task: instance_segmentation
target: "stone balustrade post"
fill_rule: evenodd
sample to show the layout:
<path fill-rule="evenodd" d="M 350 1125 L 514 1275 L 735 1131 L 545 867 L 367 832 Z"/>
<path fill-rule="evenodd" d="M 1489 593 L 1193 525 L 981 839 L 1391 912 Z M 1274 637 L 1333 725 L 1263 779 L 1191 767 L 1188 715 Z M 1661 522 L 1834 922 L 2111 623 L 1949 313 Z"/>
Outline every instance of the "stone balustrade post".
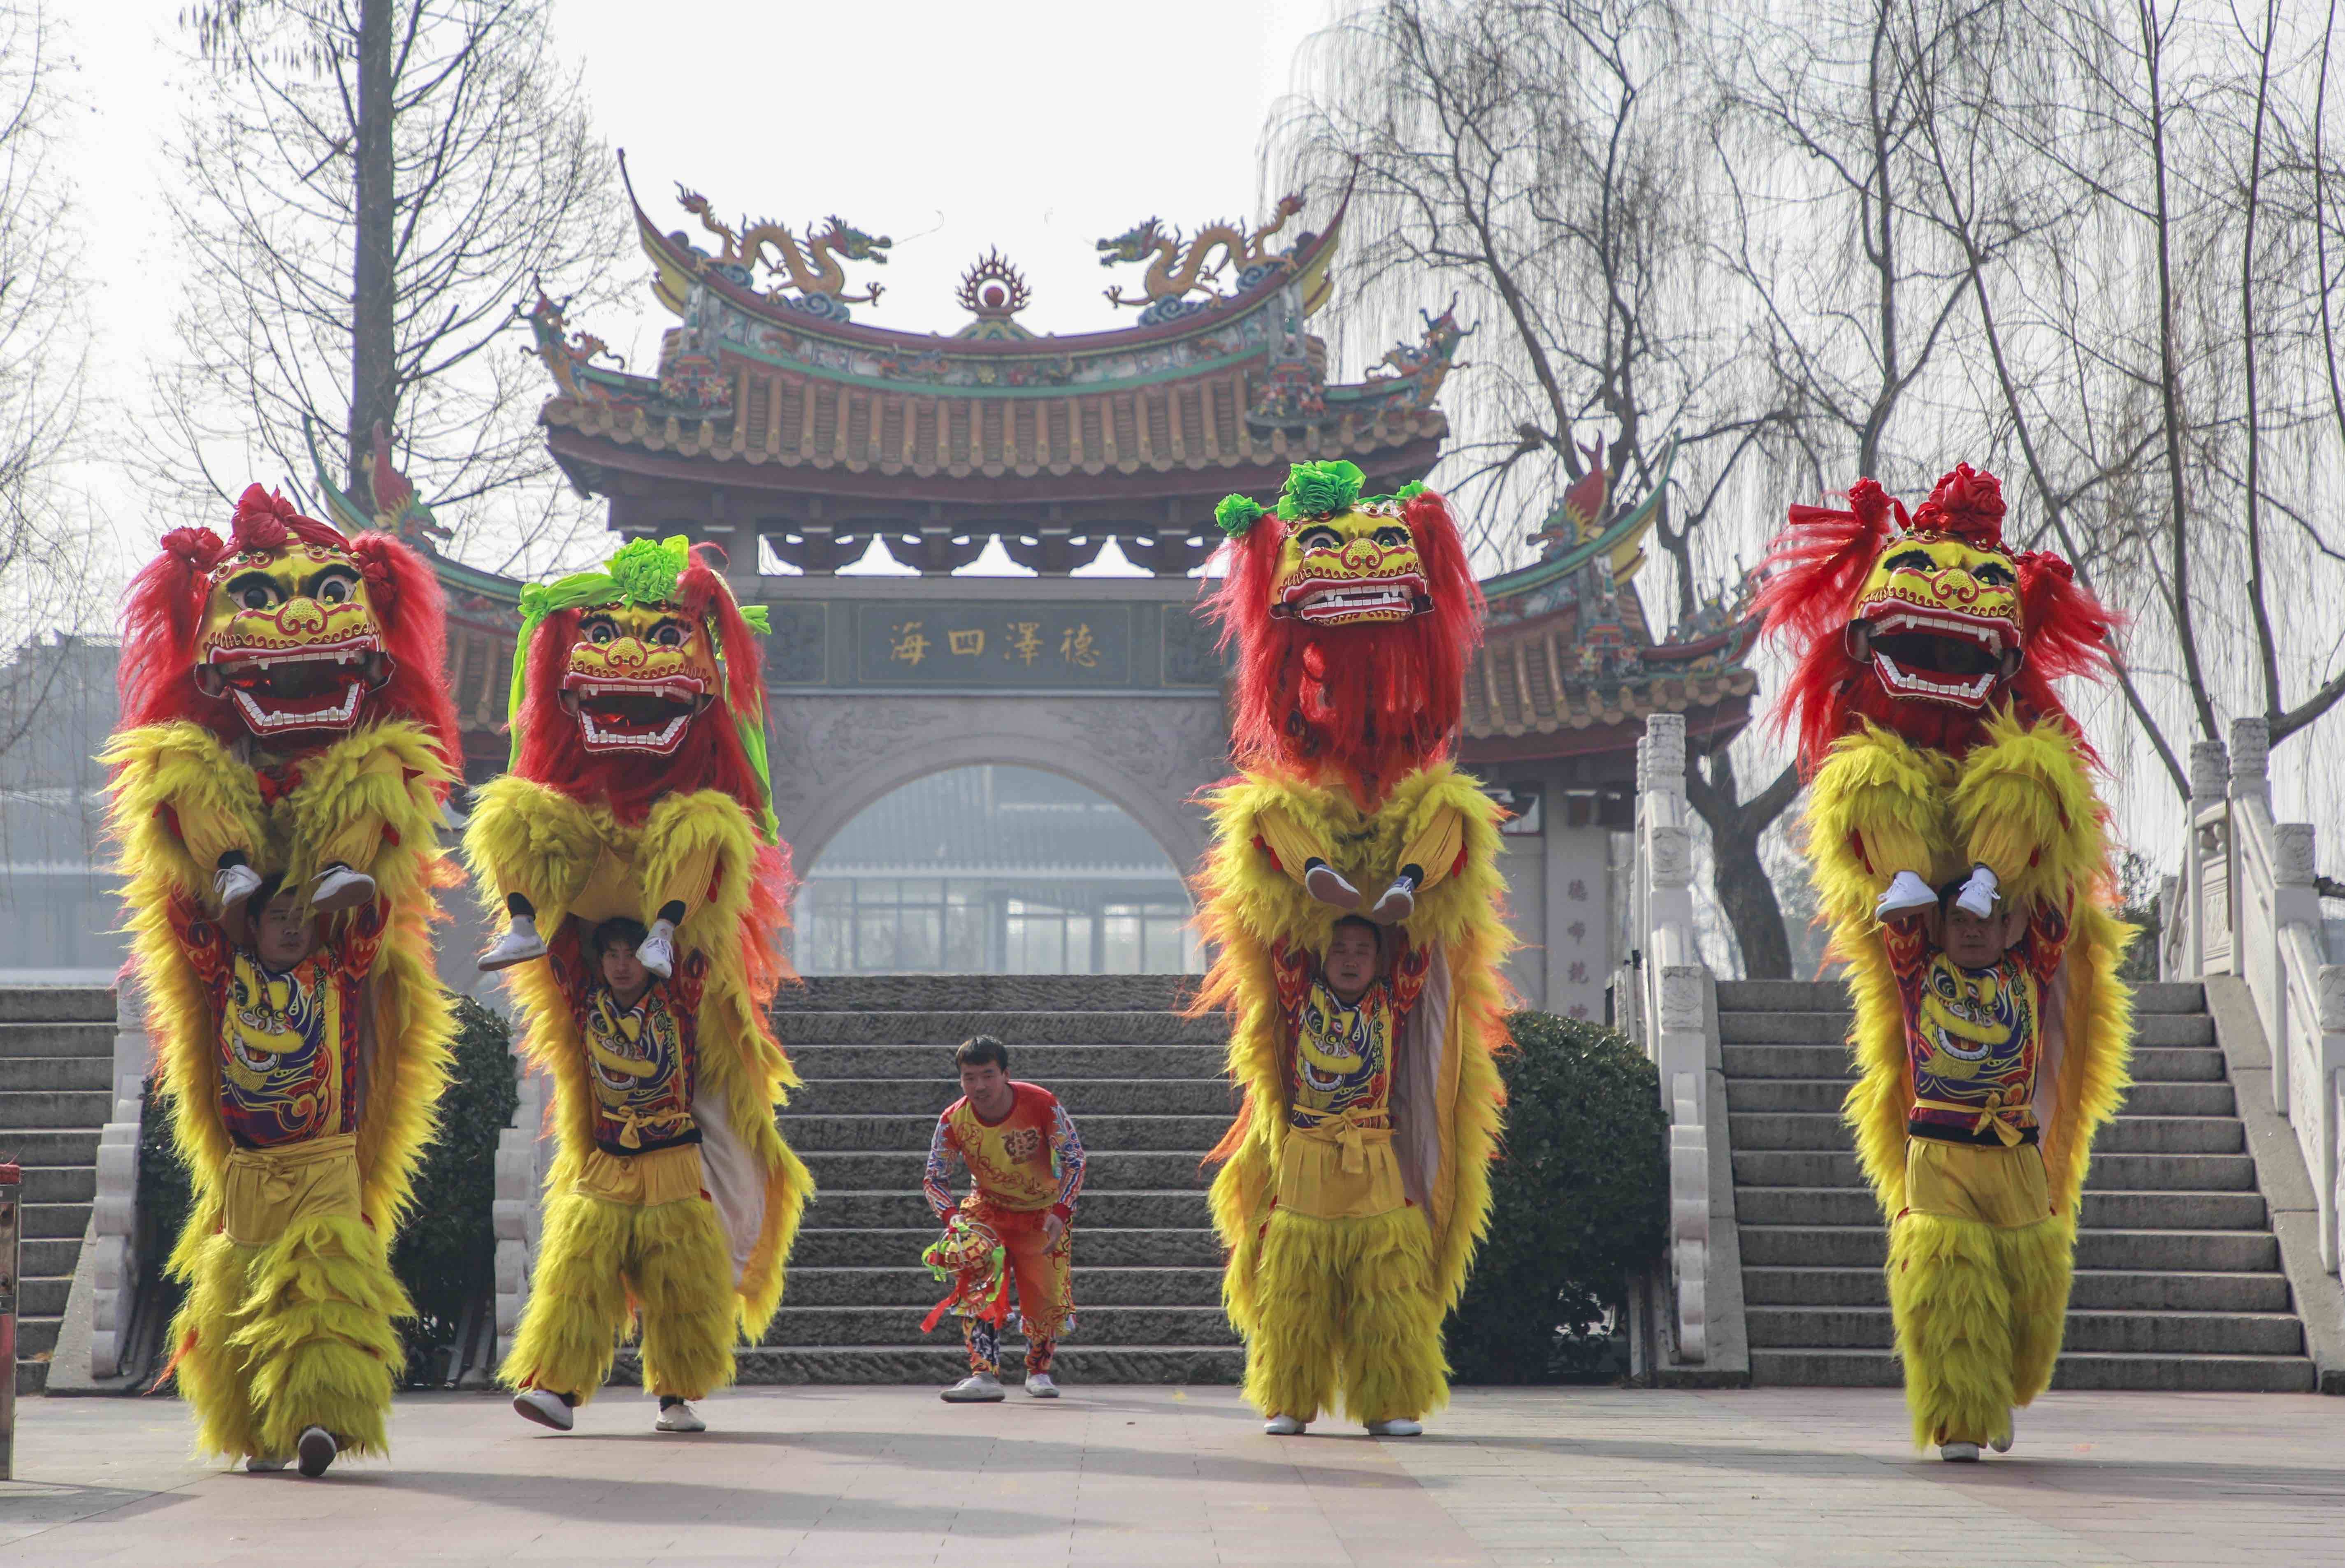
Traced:
<path fill-rule="evenodd" d="M 2233 800 L 2258 799 L 2269 807 L 2270 794 L 2269 770 L 2269 728 L 2264 718 L 2234 718 L 2229 730 L 2229 795 Z"/>

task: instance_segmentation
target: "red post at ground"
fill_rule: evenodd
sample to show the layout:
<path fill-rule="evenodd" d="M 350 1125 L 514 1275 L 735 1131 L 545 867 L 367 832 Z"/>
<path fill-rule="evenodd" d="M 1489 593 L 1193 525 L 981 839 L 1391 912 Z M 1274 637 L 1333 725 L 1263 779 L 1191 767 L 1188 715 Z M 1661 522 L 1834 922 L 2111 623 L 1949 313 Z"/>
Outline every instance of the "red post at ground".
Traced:
<path fill-rule="evenodd" d="M 0 1481 L 13 1480 L 13 1452 L 15 1413 L 16 1337 L 18 1310 L 21 1169 L 15 1162 L 0 1163 Z"/>

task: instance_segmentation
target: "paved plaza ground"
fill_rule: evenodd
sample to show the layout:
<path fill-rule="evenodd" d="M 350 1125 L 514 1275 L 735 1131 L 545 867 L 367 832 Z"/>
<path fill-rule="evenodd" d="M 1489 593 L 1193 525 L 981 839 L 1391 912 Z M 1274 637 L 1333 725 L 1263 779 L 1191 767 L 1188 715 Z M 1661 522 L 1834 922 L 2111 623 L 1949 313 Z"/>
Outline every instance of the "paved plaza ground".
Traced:
<path fill-rule="evenodd" d="M 1907 1451 L 1895 1392 L 1807 1389 L 1703 1392 L 1611 1390 L 1463 1391 L 1425 1439 L 1372 1441 L 1334 1423 L 1304 1439 L 1268 1439 L 1232 1390 L 1113 1387 L 989 1407 L 944 1407 L 925 1389 L 740 1390 L 706 1402 L 713 1431 L 695 1437 L 654 1435 L 648 1400 L 607 1393 L 566 1437 L 529 1427 L 489 1396 L 449 1394 L 402 1399 L 393 1420 L 394 1462 L 353 1463 L 320 1481 L 233 1473 L 188 1462 L 184 1411 L 167 1400 L 35 1400 L 19 1406 L 16 1482 L 0 1484 L 0 1563 L 245 1564 L 695 1563 L 1191 1565 L 1654 1563 L 1728 1564 L 2331 1564 L 2345 1563 L 2345 1399 L 2221 1394 L 2052 1394 L 2023 1417 L 2014 1455 L 1950 1467 Z"/>

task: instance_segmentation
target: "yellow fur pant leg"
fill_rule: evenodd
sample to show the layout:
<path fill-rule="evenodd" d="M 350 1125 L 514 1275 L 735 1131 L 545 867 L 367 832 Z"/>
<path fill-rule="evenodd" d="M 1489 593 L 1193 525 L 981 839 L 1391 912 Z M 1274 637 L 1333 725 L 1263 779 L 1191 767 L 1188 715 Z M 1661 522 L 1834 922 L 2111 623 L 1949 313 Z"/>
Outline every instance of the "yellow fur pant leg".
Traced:
<path fill-rule="evenodd" d="M 1427 1415 L 1447 1401 L 1447 1371 L 1439 1336 L 1442 1311 L 1430 1286 L 1432 1238 L 1420 1210 L 1406 1209 L 1369 1219 L 1317 1219 L 1280 1209 L 1273 1211 L 1256 1270 L 1257 1329 L 1249 1339 L 1244 1395 L 1264 1415 L 1287 1414 L 1307 1421 L 1340 1402 L 1351 1416 L 1363 1421 Z"/>
<path fill-rule="evenodd" d="M 1893 1223 L 1888 1270 L 1889 1291 L 1916 1446 L 1963 1441 L 1983 1444 L 2007 1431 L 2011 1408 L 2026 1402 L 2048 1382 L 2065 1314 L 2073 1223 L 2058 1218 L 2005 1229 L 1976 1221 L 1908 1211 Z"/>
<path fill-rule="evenodd" d="M 314 1216 L 295 1220 L 279 1238 L 261 1247 L 239 1247 L 219 1235 L 208 1240 L 198 1259 L 188 1297 L 173 1330 L 177 1343 L 192 1329 L 197 1342 L 180 1362 L 179 1381 L 198 1415 L 199 1448 L 204 1452 L 288 1457 L 306 1427 L 319 1425 L 334 1434 L 345 1453 L 381 1452 L 386 1449 L 385 1417 L 406 1352 L 393 1320 L 413 1311 L 379 1236 L 362 1221 L 346 1217 Z"/>
<path fill-rule="evenodd" d="M 697 1398 L 732 1381 L 736 1330 L 731 1259 L 710 1204 L 699 1198 L 643 1208 L 569 1192 L 549 1198 L 538 1269 L 514 1344 L 499 1375 L 507 1387 L 534 1386 L 572 1394 L 584 1405 L 608 1377 L 621 1335 L 629 1328 L 633 1302 L 642 1310 L 644 1387 L 652 1391 Z"/>

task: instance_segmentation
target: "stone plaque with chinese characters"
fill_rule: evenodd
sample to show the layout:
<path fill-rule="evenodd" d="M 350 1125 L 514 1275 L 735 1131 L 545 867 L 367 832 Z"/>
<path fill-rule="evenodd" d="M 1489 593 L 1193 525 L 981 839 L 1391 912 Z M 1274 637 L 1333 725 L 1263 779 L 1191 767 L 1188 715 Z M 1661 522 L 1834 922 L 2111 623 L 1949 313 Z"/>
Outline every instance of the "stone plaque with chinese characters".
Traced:
<path fill-rule="evenodd" d="M 1020 688 L 1124 687 L 1133 683 L 1132 606 L 1118 604 L 1059 605 L 1013 602 L 930 602 L 905 603 L 873 602 L 857 605 L 857 678 L 865 683 L 930 686 Z"/>

